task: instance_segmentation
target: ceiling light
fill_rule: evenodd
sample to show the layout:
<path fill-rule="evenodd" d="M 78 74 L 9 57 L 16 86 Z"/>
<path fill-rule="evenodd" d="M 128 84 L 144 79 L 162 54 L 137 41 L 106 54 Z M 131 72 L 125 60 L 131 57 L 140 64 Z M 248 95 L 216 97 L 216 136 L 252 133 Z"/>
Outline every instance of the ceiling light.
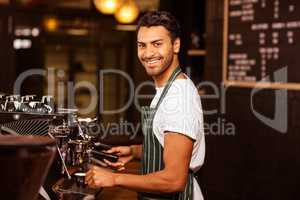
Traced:
<path fill-rule="evenodd" d="M 88 35 L 88 30 L 86 29 L 68 29 L 66 32 L 71 35 L 79 36 L 83 36 Z"/>
<path fill-rule="evenodd" d="M 40 36 L 39 35 L 40 32 L 38 28 L 33 28 L 31 31 L 31 35 L 34 37 Z"/>
<path fill-rule="evenodd" d="M 13 41 L 13 45 L 14 49 L 28 49 L 32 47 L 32 41 L 28 39 L 16 39 Z"/>
<path fill-rule="evenodd" d="M 116 18 L 118 22 L 127 24 L 135 21 L 139 14 L 139 9 L 135 1 L 136 0 L 126 0 L 122 5 L 117 11 L 115 14 L 115 18 Z"/>
<path fill-rule="evenodd" d="M 45 17 L 44 23 L 46 30 L 50 32 L 53 32 L 57 30 L 59 24 L 57 19 L 54 17 L 47 17 L 46 19 Z"/>
<path fill-rule="evenodd" d="M 114 14 L 119 7 L 122 0 L 93 0 L 95 6 L 101 13 L 106 14 Z"/>

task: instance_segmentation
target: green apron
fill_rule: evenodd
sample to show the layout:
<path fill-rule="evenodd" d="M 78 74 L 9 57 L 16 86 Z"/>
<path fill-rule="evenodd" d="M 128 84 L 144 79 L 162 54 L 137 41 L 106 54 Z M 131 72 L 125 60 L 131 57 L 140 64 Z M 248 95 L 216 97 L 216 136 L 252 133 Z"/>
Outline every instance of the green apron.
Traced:
<path fill-rule="evenodd" d="M 153 120 L 156 112 L 159 106 L 163 100 L 172 84 L 181 71 L 180 67 L 177 67 L 172 74 L 167 83 L 160 97 L 158 102 L 154 108 L 147 106 L 142 107 L 142 128 L 144 135 L 143 147 L 142 164 L 142 174 L 147 174 L 163 170 L 164 169 L 163 154 L 163 148 L 154 134 L 153 129 Z M 184 192 L 172 193 L 139 193 L 138 198 L 141 200 L 193 200 L 193 180 L 194 174 L 190 169 L 189 171 L 188 178 L 186 186 Z M 174 159 L 176 159 L 176 155 L 174 155 Z"/>

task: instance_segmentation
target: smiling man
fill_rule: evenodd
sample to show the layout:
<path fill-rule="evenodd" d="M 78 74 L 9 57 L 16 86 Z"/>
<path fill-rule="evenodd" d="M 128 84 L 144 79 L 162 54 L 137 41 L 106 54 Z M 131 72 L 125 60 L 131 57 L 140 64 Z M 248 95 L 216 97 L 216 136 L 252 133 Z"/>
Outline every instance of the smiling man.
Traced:
<path fill-rule="evenodd" d="M 149 107 L 142 107 L 142 124 L 144 136 L 144 140 L 143 145 L 123 146 L 113 148 L 107 152 L 118 154 L 120 157 L 117 163 L 105 162 L 110 166 L 115 168 L 121 171 L 129 161 L 135 158 L 141 158 L 142 162 L 142 175 L 137 175 L 118 173 L 114 173 L 98 167 L 93 167 L 87 172 L 86 181 L 90 187 L 108 187 L 119 186 L 134 190 L 139 192 L 139 199 L 144 200 L 199 200 L 203 199 L 202 193 L 194 175 L 200 168 L 203 165 L 205 152 L 205 143 L 203 127 L 203 117 L 200 98 L 196 88 L 192 82 L 181 70 L 179 66 L 178 54 L 180 49 L 180 27 L 178 22 L 170 13 L 162 11 L 148 12 L 140 19 L 137 29 L 137 40 L 138 56 L 148 75 L 153 78 L 156 88 L 156 94 Z"/>

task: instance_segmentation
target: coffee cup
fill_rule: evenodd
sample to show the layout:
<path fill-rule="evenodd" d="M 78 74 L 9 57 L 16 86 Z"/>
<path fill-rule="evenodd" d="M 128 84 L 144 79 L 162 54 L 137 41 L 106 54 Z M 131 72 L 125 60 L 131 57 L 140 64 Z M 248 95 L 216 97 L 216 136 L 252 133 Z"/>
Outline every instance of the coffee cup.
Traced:
<path fill-rule="evenodd" d="M 80 187 L 84 188 L 86 186 L 85 182 L 85 178 L 86 174 L 85 172 L 75 172 L 74 175 L 75 181 L 77 186 Z"/>

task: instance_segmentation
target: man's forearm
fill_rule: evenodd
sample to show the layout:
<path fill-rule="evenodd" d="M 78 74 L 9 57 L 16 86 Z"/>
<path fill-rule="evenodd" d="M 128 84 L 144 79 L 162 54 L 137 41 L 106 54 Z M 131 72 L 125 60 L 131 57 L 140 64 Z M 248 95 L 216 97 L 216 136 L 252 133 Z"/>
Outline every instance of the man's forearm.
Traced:
<path fill-rule="evenodd" d="M 122 174 L 116 174 L 115 178 L 115 182 L 116 186 L 125 187 L 125 188 L 137 191 L 144 192 L 151 192 L 155 193 L 160 192 L 167 193 L 174 192 L 183 191 L 186 183 L 186 179 L 187 175 L 181 175 L 181 178 L 175 174 L 173 173 L 166 172 L 163 170 L 161 171 L 145 175 Z"/>
<path fill-rule="evenodd" d="M 134 157 L 134 158 L 139 159 L 141 158 L 142 154 L 142 145 L 131 145 L 130 148 L 131 146 L 132 153 Z"/>

